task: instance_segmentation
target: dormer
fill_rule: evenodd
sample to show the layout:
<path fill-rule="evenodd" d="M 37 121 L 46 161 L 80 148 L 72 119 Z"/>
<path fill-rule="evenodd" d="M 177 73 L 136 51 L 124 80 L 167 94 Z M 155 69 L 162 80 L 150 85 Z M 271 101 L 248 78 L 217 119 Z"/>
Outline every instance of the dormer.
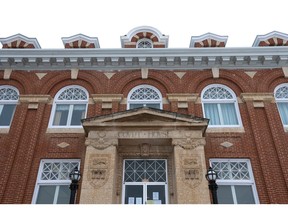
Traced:
<path fill-rule="evenodd" d="M 264 35 L 258 35 L 255 40 L 252 46 L 254 47 L 267 46 L 288 46 L 288 34 L 283 33 L 275 31 L 274 31 Z"/>
<path fill-rule="evenodd" d="M 79 34 L 69 37 L 62 37 L 62 41 L 64 45 L 65 48 L 100 48 L 99 41 L 97 37 L 89 37 L 85 35 L 81 34 Z"/>
<path fill-rule="evenodd" d="M 167 48 L 168 46 L 168 42 L 169 36 L 167 36 L 163 34 L 157 29 L 153 27 L 147 26 L 141 26 L 135 28 L 128 32 L 128 34 L 120 37 L 121 41 L 121 47 L 124 48 Z"/>
<path fill-rule="evenodd" d="M 220 47 L 225 47 L 227 42 L 228 36 L 222 36 L 211 33 L 207 33 L 199 36 L 192 36 L 191 39 L 190 44 L 190 48 L 195 48 Z"/>
<path fill-rule="evenodd" d="M 41 49 L 41 48 L 36 38 L 29 38 L 21 34 L 17 34 L 6 38 L 0 38 L 0 42 L 2 43 L 2 48 L 5 49 L 26 49 Z"/>

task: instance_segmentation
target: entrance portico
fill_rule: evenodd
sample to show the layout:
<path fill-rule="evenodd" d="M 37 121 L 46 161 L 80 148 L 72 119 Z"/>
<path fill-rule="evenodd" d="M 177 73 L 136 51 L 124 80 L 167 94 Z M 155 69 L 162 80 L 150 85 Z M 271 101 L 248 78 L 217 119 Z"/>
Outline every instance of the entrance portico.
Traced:
<path fill-rule="evenodd" d="M 83 126 L 87 136 L 85 144 L 87 144 L 80 198 L 80 203 L 87 204 L 119 204 L 123 203 L 132 204 L 176 204 L 193 203 L 197 204 L 210 203 L 209 193 L 205 174 L 206 170 L 204 150 L 205 140 L 204 134 L 208 124 L 208 119 L 195 117 L 190 115 L 185 115 L 149 108 L 140 108 L 103 116 L 99 116 L 83 120 Z"/>

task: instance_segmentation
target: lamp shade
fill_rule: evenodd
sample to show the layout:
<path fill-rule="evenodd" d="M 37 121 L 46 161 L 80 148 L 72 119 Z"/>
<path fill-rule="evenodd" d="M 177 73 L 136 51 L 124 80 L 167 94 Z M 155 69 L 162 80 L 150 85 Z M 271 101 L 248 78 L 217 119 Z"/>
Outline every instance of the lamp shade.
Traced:
<path fill-rule="evenodd" d="M 208 181 L 215 181 L 217 178 L 217 174 L 210 166 L 209 168 L 206 175 L 205 176 Z"/>
<path fill-rule="evenodd" d="M 73 169 L 69 175 L 69 178 L 73 181 L 79 181 L 81 177 L 81 174 L 79 170 L 78 171 L 78 167 L 75 167 L 74 170 Z"/>

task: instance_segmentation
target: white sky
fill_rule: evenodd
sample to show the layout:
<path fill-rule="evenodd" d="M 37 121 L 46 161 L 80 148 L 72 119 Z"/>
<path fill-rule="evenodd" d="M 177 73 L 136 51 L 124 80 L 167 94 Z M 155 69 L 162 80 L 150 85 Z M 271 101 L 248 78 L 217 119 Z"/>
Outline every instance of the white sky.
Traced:
<path fill-rule="evenodd" d="M 79 33 L 92 37 L 98 37 L 101 48 L 121 48 L 120 37 L 126 34 L 132 29 L 141 25 L 156 27 L 161 33 L 169 36 L 168 48 L 188 48 L 191 40 L 191 36 L 198 36 L 209 32 L 224 36 L 228 36 L 226 47 L 251 47 L 257 35 L 263 35 L 273 31 L 279 31 L 288 34 L 288 14 L 287 10 L 288 0 L 192 0 L 145 0 L 141 1 L 137 0 L 28 0 L 2 0 L 0 4 L 0 38 L 5 38 L 20 33 L 28 37 L 37 38 L 41 48 L 64 48 L 61 38 L 72 36 Z"/>

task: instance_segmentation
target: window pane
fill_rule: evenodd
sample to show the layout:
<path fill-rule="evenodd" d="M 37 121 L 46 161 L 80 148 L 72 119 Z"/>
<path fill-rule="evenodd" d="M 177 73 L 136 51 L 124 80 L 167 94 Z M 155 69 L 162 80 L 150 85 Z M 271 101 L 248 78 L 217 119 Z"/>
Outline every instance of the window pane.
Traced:
<path fill-rule="evenodd" d="M 233 103 L 222 103 L 224 104 L 220 104 L 222 113 L 223 121 L 224 121 L 223 124 L 226 125 L 238 125 L 237 115 L 236 112 L 235 107 Z"/>
<path fill-rule="evenodd" d="M 136 204 L 136 199 L 139 200 L 141 200 L 143 204 L 143 186 L 141 185 L 126 185 L 125 192 L 125 204 Z"/>
<path fill-rule="evenodd" d="M 217 195 L 218 197 L 218 203 L 221 204 L 234 204 L 232 194 L 231 186 L 227 185 L 218 185 Z"/>
<path fill-rule="evenodd" d="M 278 107 L 281 118 L 284 125 L 288 125 L 288 103 L 278 103 Z"/>
<path fill-rule="evenodd" d="M 145 103 L 147 104 L 143 103 L 144 104 L 140 103 L 136 103 L 138 104 L 130 104 L 130 109 L 133 109 L 143 107 L 148 107 L 158 109 L 160 109 L 160 104 L 158 103 Z"/>
<path fill-rule="evenodd" d="M 217 104 L 207 103 L 205 105 L 204 103 L 205 117 L 209 119 L 210 119 L 209 124 L 210 125 L 219 125 L 221 124 L 220 121 L 218 110 Z"/>
<path fill-rule="evenodd" d="M 81 125 L 81 119 L 85 118 L 86 105 L 80 104 L 82 105 L 74 105 L 73 110 L 71 122 L 71 125 Z"/>
<path fill-rule="evenodd" d="M 69 204 L 70 198 L 71 189 L 70 191 L 69 186 L 70 185 L 62 185 L 60 186 L 59 187 L 59 193 L 58 197 L 57 204 Z"/>
<path fill-rule="evenodd" d="M 250 185 L 236 185 L 235 188 L 236 195 L 237 199 L 237 203 L 240 204 L 255 204 L 254 196 L 253 195 L 252 186 Z"/>
<path fill-rule="evenodd" d="M 67 125 L 68 114 L 69 112 L 69 106 L 71 105 L 56 105 L 55 115 L 54 118 L 53 125 L 63 126 Z"/>
<path fill-rule="evenodd" d="M 16 105 L 14 104 L 6 104 L 4 105 L 0 105 L 1 106 L 0 109 L 0 126 L 9 126 L 11 122 L 14 112 Z"/>
<path fill-rule="evenodd" d="M 39 188 L 38 195 L 37 199 L 36 204 L 53 204 L 54 198 L 56 187 L 57 186 L 50 186 L 44 185 L 46 186 L 40 186 Z"/>

